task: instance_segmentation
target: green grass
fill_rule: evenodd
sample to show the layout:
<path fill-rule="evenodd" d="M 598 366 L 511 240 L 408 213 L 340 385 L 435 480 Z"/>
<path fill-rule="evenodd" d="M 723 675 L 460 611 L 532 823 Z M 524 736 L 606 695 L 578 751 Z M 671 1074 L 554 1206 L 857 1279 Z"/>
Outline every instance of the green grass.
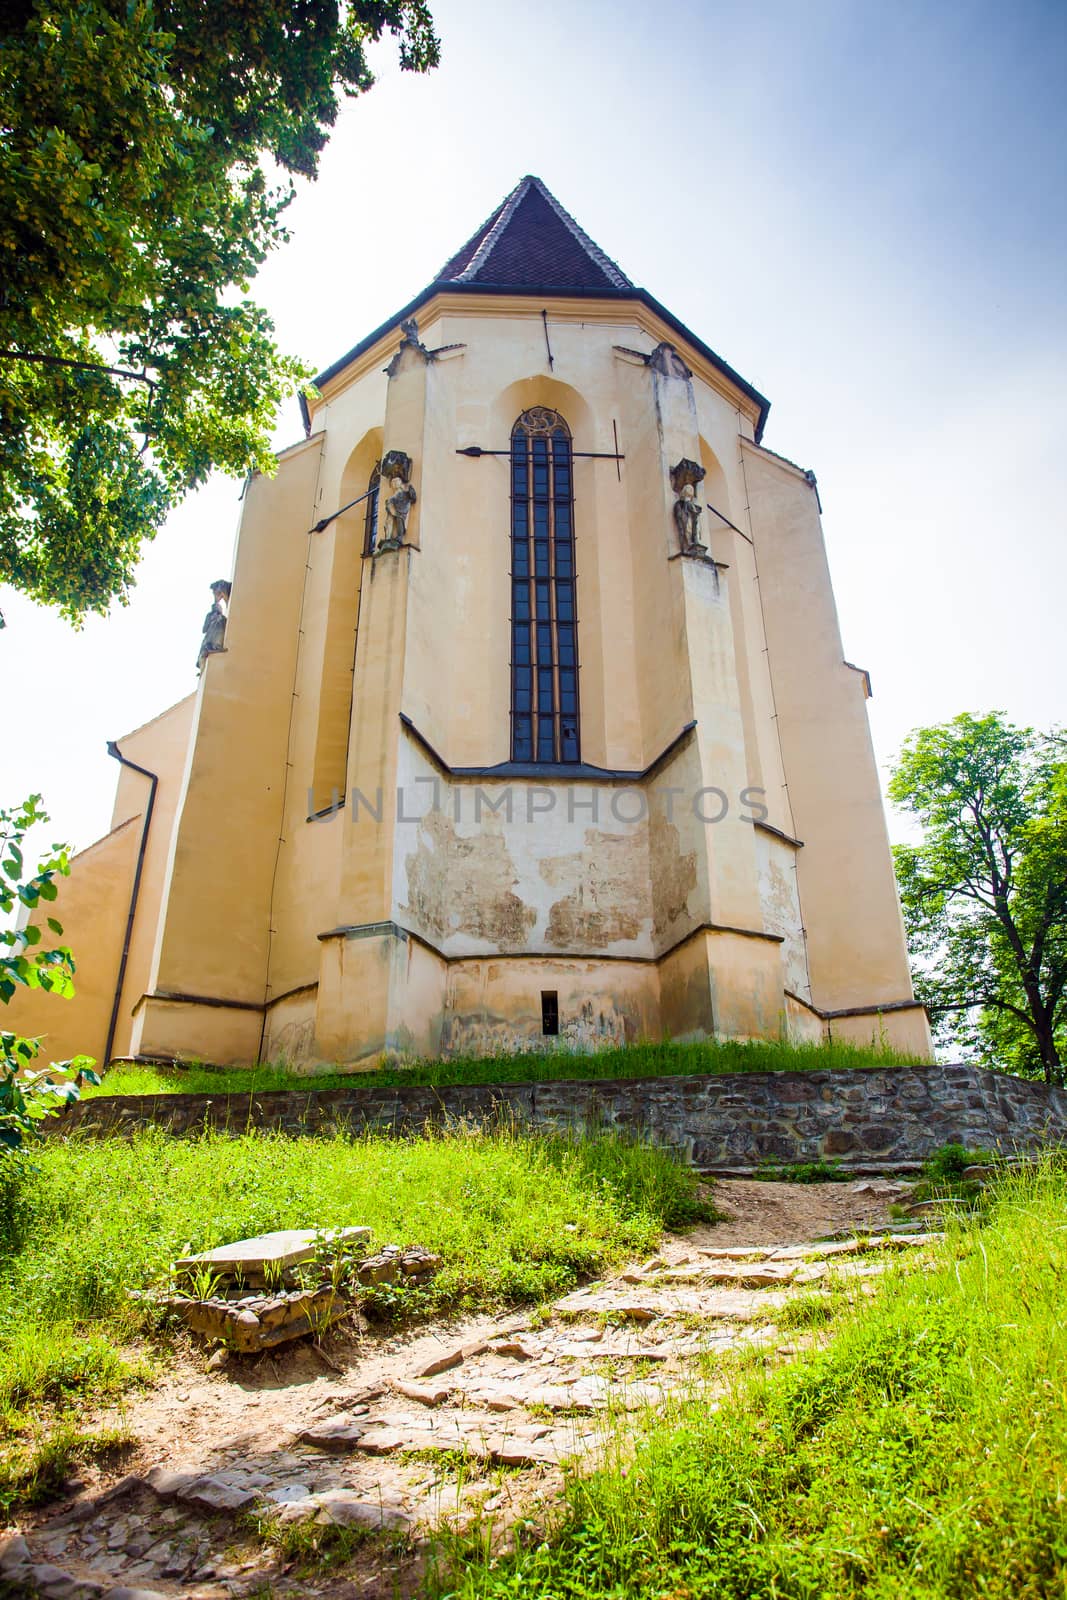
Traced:
<path fill-rule="evenodd" d="M 7 1433 L 9 1471 L 6 1492 L 0 1440 L 0 1505 L 26 1480 L 25 1452 L 35 1411 L 50 1409 L 57 1421 L 145 1376 L 146 1360 L 123 1349 L 141 1334 L 158 1354 L 160 1313 L 129 1299 L 126 1291 L 164 1280 L 175 1256 L 257 1233 L 292 1226 L 369 1224 L 376 1242 L 420 1243 L 443 1256 L 442 1270 L 424 1289 L 380 1286 L 369 1309 L 380 1317 L 409 1317 L 537 1302 L 636 1252 L 652 1250 L 663 1228 L 684 1225 L 709 1212 L 692 1173 L 667 1153 L 624 1140 L 466 1131 L 405 1141 L 383 1137 L 295 1139 L 276 1134 L 174 1140 L 151 1128 L 124 1142 L 74 1138 L 35 1150 L 36 1171 L 0 1161 L 0 1434 Z"/>
<path fill-rule="evenodd" d="M 447 1549 L 429 1591 L 469 1600 L 607 1600 L 630 1595 L 682 1600 L 1033 1600 L 1067 1594 L 1067 1175 L 1048 1166 L 1039 1173 L 1006 1176 L 987 1216 L 952 1231 L 932 1274 L 894 1270 L 873 1297 L 836 1316 L 823 1346 L 777 1372 L 751 1375 L 717 1414 L 692 1401 L 647 1419 L 636 1441 L 620 1435 L 615 1459 L 591 1476 L 571 1479 L 556 1519 L 510 1555 L 489 1555 L 484 1537 Z"/>
<path fill-rule="evenodd" d="M 122 1064 L 109 1071 L 100 1087 L 87 1086 L 83 1097 L 190 1092 L 213 1093 L 322 1089 L 401 1084 L 445 1086 L 455 1084 L 504 1083 L 702 1074 L 891 1067 L 909 1064 L 908 1059 L 886 1048 L 863 1047 L 844 1043 L 791 1045 L 776 1041 L 725 1041 L 645 1043 L 587 1053 L 537 1051 L 494 1057 L 415 1061 L 408 1065 L 386 1064 L 370 1072 L 350 1073 L 322 1071 L 301 1074 L 276 1064 L 227 1070 L 196 1064 L 172 1068 Z"/>
<path fill-rule="evenodd" d="M 813 1184 L 825 1182 L 839 1182 L 843 1180 L 841 1162 L 835 1159 L 780 1163 L 773 1160 L 763 1161 L 755 1174 L 759 1180 L 805 1184 Z"/>

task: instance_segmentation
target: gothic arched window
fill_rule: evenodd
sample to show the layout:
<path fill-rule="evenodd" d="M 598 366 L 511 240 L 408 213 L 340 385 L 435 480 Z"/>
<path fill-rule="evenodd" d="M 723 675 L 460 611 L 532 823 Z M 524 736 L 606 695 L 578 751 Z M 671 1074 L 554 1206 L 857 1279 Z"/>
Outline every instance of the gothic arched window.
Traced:
<path fill-rule="evenodd" d="M 577 635 L 571 433 L 562 416 L 544 407 L 534 407 L 524 412 L 513 427 L 511 443 L 512 571 L 512 760 L 559 764 L 580 762 Z"/>
<path fill-rule="evenodd" d="M 374 467 L 369 480 L 365 508 L 364 531 L 364 555 L 368 556 L 374 553 L 377 538 L 379 507 L 380 461 Z"/>

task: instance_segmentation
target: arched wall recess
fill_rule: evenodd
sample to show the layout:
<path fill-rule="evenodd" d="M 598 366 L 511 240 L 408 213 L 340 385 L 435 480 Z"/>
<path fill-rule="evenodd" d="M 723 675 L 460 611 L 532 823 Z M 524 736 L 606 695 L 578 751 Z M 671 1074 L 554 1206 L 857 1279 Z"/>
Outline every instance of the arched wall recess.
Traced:
<path fill-rule="evenodd" d="M 317 535 L 312 557 L 328 569 L 328 600 L 325 620 L 314 763 L 311 784 L 314 809 L 325 807 L 346 792 L 348 744 L 352 710 L 353 675 L 361 585 L 365 569 L 364 554 L 368 532 L 367 501 L 361 501 L 336 519 L 322 534 Z M 369 429 L 350 455 L 341 479 L 340 504 L 346 504 L 365 494 L 370 485 L 382 452 L 382 429 Z"/>

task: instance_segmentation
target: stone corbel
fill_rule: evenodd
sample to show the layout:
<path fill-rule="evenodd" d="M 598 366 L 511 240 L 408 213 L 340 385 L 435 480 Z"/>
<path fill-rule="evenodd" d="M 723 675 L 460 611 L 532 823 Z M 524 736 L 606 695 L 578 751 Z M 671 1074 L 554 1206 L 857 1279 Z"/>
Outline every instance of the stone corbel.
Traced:
<path fill-rule="evenodd" d="M 648 363 L 652 370 L 666 377 L 676 377 L 688 381 L 693 375 L 691 370 L 670 342 L 664 341 L 658 345 L 648 358 Z"/>
<path fill-rule="evenodd" d="M 662 376 L 679 378 L 686 381 L 692 378 L 692 372 L 673 345 L 667 341 L 662 341 L 652 352 L 646 352 L 623 346 L 612 346 L 616 355 L 631 363 L 644 365 Z"/>
<path fill-rule="evenodd" d="M 417 321 L 413 316 L 401 322 L 402 340 L 395 354 L 384 370 L 389 378 L 396 376 L 409 353 L 429 364 L 443 357 L 467 348 L 464 344 L 451 344 L 431 350 L 419 341 Z"/>

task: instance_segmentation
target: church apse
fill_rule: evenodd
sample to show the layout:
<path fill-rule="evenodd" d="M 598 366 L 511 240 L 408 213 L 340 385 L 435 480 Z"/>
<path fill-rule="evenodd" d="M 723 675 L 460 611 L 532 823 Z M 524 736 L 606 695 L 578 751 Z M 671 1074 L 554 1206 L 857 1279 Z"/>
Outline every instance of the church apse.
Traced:
<path fill-rule="evenodd" d="M 124 996 L 114 1052 L 249 1064 L 259 1056 L 360 1070 L 388 1057 L 601 1046 L 648 1038 L 825 1037 L 833 1027 L 928 1055 L 927 1022 L 912 993 L 860 680 L 844 666 L 812 477 L 761 445 L 769 405 L 759 392 L 603 253 L 537 178 L 525 178 L 414 301 L 321 373 L 305 409 L 307 439 L 281 454 L 276 478 L 254 478 L 244 503 L 229 622 L 214 618 L 207 652 L 156 851 L 167 870 L 138 912 L 137 994 Z M 90 852 L 77 903 L 114 922 L 114 885 L 94 887 Z M 203 918 L 203 883 L 211 882 L 226 917 Z"/>

